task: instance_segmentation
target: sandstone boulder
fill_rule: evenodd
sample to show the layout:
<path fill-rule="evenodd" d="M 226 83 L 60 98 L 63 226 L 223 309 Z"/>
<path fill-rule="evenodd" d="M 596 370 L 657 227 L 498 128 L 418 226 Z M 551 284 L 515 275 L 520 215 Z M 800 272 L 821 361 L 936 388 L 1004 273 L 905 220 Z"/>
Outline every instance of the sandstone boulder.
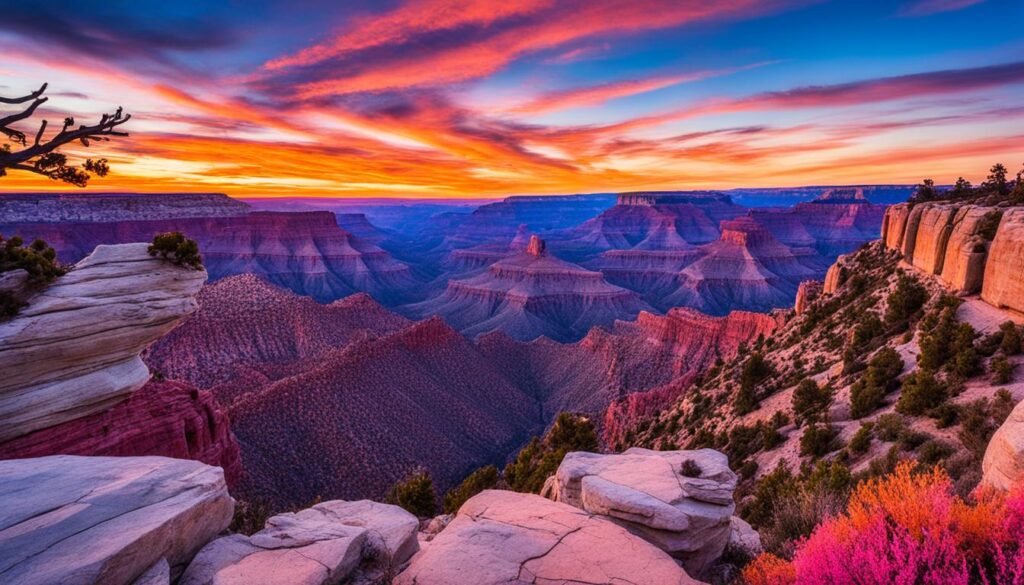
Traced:
<path fill-rule="evenodd" d="M 983 300 L 999 308 L 1006 308 L 1024 313 L 1024 209 L 1016 208 L 1005 211 L 988 254 L 981 294 Z"/>
<path fill-rule="evenodd" d="M 178 574 L 196 552 L 230 524 L 234 502 L 229 496 L 222 470 L 192 461 L 153 457 L 82 457 L 65 455 L 0 462 L 0 582 L 7 585 L 57 583 L 64 585 L 132 584 L 165 558 L 171 574 Z"/>
<path fill-rule="evenodd" d="M 842 283 L 842 275 L 844 264 L 846 259 L 846 255 L 841 255 L 836 260 L 827 270 L 822 289 L 822 294 L 834 294 Z"/>
<path fill-rule="evenodd" d="M 181 579 L 180 585 L 316 585 L 346 582 L 371 583 L 390 576 L 418 550 L 416 535 L 418 522 L 415 517 L 398 507 L 364 500 L 355 502 L 335 501 L 325 502 L 298 512 L 278 515 L 269 519 L 264 529 L 250 537 L 238 534 L 214 540 L 199 552 Z"/>
<path fill-rule="evenodd" d="M 450 524 L 420 553 L 414 557 L 409 567 L 395 581 L 396 585 L 493 585 L 510 583 L 535 584 L 679 585 L 696 583 L 666 554 L 613 523 L 570 506 L 549 501 L 538 496 L 505 491 L 487 490 L 467 501 Z"/>
<path fill-rule="evenodd" d="M 720 557 L 730 540 L 731 518 L 735 509 L 733 496 L 738 477 L 729 469 L 726 455 L 710 449 L 687 451 L 660 451 L 632 448 L 623 453 L 610 455 L 578 452 L 568 453 L 558 469 L 552 490 L 555 500 L 611 519 L 681 560 L 690 574 L 699 574 Z"/>
<path fill-rule="evenodd" d="M 28 304 L 15 318 L 0 325 L 0 402 L 0 441 L 107 409 L 141 387 L 149 378 L 149 371 L 138 355 L 151 343 L 196 309 L 195 295 L 206 279 L 206 272 L 179 267 L 148 255 L 146 243 L 99 247 L 41 293 L 29 299 Z"/>
<path fill-rule="evenodd" d="M 985 453 L 982 466 L 983 470 L 982 484 L 1004 490 L 1008 490 L 1024 482 L 1024 400 L 1016 406 L 1007 419 L 991 438 Z"/>

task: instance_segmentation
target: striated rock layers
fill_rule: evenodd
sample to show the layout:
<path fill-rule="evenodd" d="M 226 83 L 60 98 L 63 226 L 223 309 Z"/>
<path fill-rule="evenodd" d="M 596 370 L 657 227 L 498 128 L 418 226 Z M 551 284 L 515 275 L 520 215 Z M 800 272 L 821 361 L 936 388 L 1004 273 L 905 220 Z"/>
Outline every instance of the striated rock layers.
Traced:
<path fill-rule="evenodd" d="M 10 585 L 32 585 L 55 582 L 64 585 L 128 585 L 154 567 L 167 563 L 166 573 L 171 580 L 177 577 L 200 547 L 230 525 L 234 506 L 220 469 L 191 461 L 154 457 L 90 457 L 56 456 L 0 462 L 0 582 Z"/>
<path fill-rule="evenodd" d="M 0 444 L 0 459 L 18 459 L 60 454 L 122 457 L 152 455 L 192 460 L 223 468 L 228 485 L 233 485 L 241 477 L 242 469 L 238 446 L 230 429 L 226 413 L 214 400 L 210 393 L 179 382 L 165 381 L 151 381 L 110 409 L 35 431 Z"/>
<path fill-rule="evenodd" d="M 827 261 L 810 248 L 792 248 L 779 243 L 768 230 L 749 218 L 722 222 L 722 232 L 719 240 L 704 247 L 702 257 L 682 270 L 677 276 L 676 289 L 662 299 L 662 304 L 692 307 L 711 315 L 723 315 L 736 308 L 764 312 L 774 308 L 791 306 L 800 282 L 820 276 L 827 269 Z"/>
<path fill-rule="evenodd" d="M 483 336 L 476 341 L 480 351 L 522 389 L 541 400 L 544 413 L 550 417 L 562 410 L 600 414 L 613 401 L 652 389 L 682 377 L 692 376 L 710 366 L 719 357 L 726 359 L 734 354 L 740 345 L 753 341 L 760 335 L 769 335 L 779 323 L 773 317 L 756 313 L 734 312 L 724 317 L 711 317 L 690 309 L 676 308 L 663 317 L 642 311 L 635 321 L 617 321 L 610 329 L 594 328 L 579 342 L 563 344 L 544 339 L 518 343 L 500 332 Z"/>
<path fill-rule="evenodd" d="M 609 325 L 617 319 L 630 319 L 646 307 L 636 293 L 607 283 L 601 274 L 561 260 L 546 251 L 543 241 L 533 235 L 526 251 L 492 264 L 485 272 L 467 279 L 450 281 L 445 291 L 432 299 L 406 307 L 409 313 L 422 317 L 437 314 L 471 338 L 498 329 L 517 339 L 528 340 L 543 336 L 560 341 L 570 341 L 582 338 L 594 325 Z"/>
<path fill-rule="evenodd" d="M 538 496 L 504 491 L 487 490 L 468 500 L 452 521 L 427 546 L 395 580 L 396 585 L 473 585 L 507 583 L 679 585 L 697 584 L 669 556 L 612 522 L 567 505 L 548 501 Z"/>
<path fill-rule="evenodd" d="M 690 574 L 700 574 L 721 556 L 729 542 L 732 530 L 731 518 L 735 508 L 733 496 L 738 477 L 729 469 L 726 455 L 710 449 L 691 451 L 654 451 L 632 447 L 621 454 L 606 455 L 578 452 L 568 453 L 544 489 L 552 499 L 610 519 L 681 560 Z"/>
<path fill-rule="evenodd" d="M 983 471 L 982 484 L 994 487 L 1003 490 L 1010 490 L 1024 482 L 1024 401 L 1016 406 L 1007 419 L 993 435 L 986 449 L 982 465 Z"/>
<path fill-rule="evenodd" d="M 999 308 L 1024 311 L 1024 210 L 951 203 L 922 203 L 912 206 L 904 204 L 891 206 L 887 211 L 882 230 L 882 238 L 888 248 L 900 251 L 904 261 L 924 273 L 937 276 L 951 291 L 961 294 L 981 293 L 982 299 Z"/>
<path fill-rule="evenodd" d="M 196 309 L 195 295 L 206 278 L 206 272 L 187 269 L 148 256 L 145 243 L 100 247 L 30 301 L 14 319 L 0 324 L 0 400 L 0 441 L 106 410 L 145 384 L 151 374 L 139 356 L 145 348 Z"/>
<path fill-rule="evenodd" d="M 179 585 L 324 585 L 344 582 L 356 585 L 390 582 L 390 578 L 418 549 L 416 535 L 418 519 L 399 507 L 365 500 L 356 502 L 328 501 L 294 513 L 279 514 L 267 520 L 265 528 L 251 536 L 236 534 L 218 539 L 205 546 L 194 559 L 180 580 Z"/>
<path fill-rule="evenodd" d="M 751 209 L 749 216 L 772 232 L 776 239 L 787 246 L 812 247 L 824 256 L 831 257 L 852 251 L 867 242 L 876 239 L 886 211 L 886 206 L 873 204 L 864 198 L 862 189 L 830 189 L 813 201 L 799 203 L 791 208 L 781 209 Z"/>
<path fill-rule="evenodd" d="M 409 290 L 417 284 L 407 265 L 396 260 L 377 246 L 352 235 L 338 226 L 334 214 L 325 211 L 293 213 L 279 212 L 254 212 L 239 216 L 190 217 L 156 220 L 125 220 L 110 222 L 0 223 L 0 233 L 20 234 L 27 240 L 41 237 L 57 250 L 59 258 L 65 261 L 78 260 L 99 244 L 150 241 L 157 232 L 179 231 L 198 241 L 211 280 L 243 273 L 254 273 L 271 282 L 322 301 L 334 300 L 360 291 L 369 293 L 382 302 L 395 304 L 407 301 Z"/>
<path fill-rule="evenodd" d="M 796 314 L 801 314 L 806 310 L 810 303 L 814 301 L 822 293 L 823 287 L 823 282 L 816 280 L 802 281 L 798 287 L 796 299 L 794 305 L 794 310 Z"/>
<path fill-rule="evenodd" d="M 248 205 L 223 194 L 211 193 L 161 193 L 157 194 L 133 193 L 9 193 L 0 198 L 0 217 L 5 222 L 112 222 L 128 220 L 152 220 L 191 217 L 223 217 L 245 215 L 251 210 Z"/>

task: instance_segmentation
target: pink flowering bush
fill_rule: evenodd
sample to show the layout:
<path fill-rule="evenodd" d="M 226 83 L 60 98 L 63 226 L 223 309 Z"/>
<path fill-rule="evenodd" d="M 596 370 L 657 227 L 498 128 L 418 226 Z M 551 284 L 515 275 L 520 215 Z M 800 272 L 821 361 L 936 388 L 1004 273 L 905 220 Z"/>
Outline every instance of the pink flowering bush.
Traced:
<path fill-rule="evenodd" d="M 1008 494 L 992 490 L 979 490 L 970 503 L 954 495 L 950 478 L 940 469 L 923 472 L 903 463 L 888 477 L 861 483 L 851 496 L 846 513 L 821 523 L 809 537 L 798 544 L 791 561 L 764 554 L 745 569 L 743 579 L 750 585 L 964 585 L 979 583 L 987 585 L 1024 585 L 1024 488 Z"/>

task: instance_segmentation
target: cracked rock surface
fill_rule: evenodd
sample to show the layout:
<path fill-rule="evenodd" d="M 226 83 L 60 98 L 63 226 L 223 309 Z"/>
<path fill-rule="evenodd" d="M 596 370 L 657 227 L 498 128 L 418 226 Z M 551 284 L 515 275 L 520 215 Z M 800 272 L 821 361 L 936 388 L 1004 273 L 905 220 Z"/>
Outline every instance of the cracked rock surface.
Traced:
<path fill-rule="evenodd" d="M 418 519 L 397 506 L 363 500 L 354 502 L 328 501 L 294 513 L 280 514 L 269 519 L 264 529 L 251 536 L 236 534 L 215 540 L 202 549 L 189 566 L 179 585 L 331 585 L 339 583 L 374 583 L 392 574 L 419 549 L 416 534 Z"/>
<path fill-rule="evenodd" d="M 493 584 L 582 585 L 688 585 L 697 583 L 665 553 L 612 522 L 573 507 L 551 501 L 536 495 L 488 489 L 468 500 L 455 517 L 411 562 L 410 566 L 395 581 L 396 585 L 489 585 Z"/>
<path fill-rule="evenodd" d="M 732 498 L 738 477 L 729 469 L 726 455 L 712 449 L 665 451 L 631 448 L 620 454 L 570 453 L 564 458 L 546 492 L 552 499 L 613 520 L 682 561 L 690 574 L 699 574 L 721 556 L 730 539 L 732 516 L 736 508 Z M 682 472 L 686 461 L 696 465 L 697 474 L 690 476 Z"/>
<path fill-rule="evenodd" d="M 16 317 L 0 324 L 0 415 L 0 442 L 110 408 L 146 383 L 150 372 L 139 356 L 142 351 L 197 308 L 195 296 L 206 279 L 206 271 L 186 269 L 148 255 L 146 243 L 98 246 L 93 253 L 32 298 Z"/>
<path fill-rule="evenodd" d="M 179 574 L 197 550 L 229 525 L 235 504 L 228 493 L 222 469 L 192 461 L 155 457 L 84 457 L 60 455 L 40 458 L 0 461 L 0 583 L 11 585 L 61 584 L 66 585 L 127 585 L 144 576 L 152 578 L 151 569 L 165 561 L 169 574 Z"/>

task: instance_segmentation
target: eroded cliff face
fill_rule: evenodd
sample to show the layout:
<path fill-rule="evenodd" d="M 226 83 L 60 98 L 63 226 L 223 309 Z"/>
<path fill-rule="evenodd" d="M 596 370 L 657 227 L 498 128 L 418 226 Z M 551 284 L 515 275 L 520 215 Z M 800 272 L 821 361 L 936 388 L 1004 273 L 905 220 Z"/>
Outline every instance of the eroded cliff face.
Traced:
<path fill-rule="evenodd" d="M 98 456 L 161 456 L 179 459 L 188 459 L 223 468 L 228 485 L 232 485 L 241 477 L 242 469 L 238 446 L 230 429 L 227 415 L 214 400 L 211 393 L 180 382 L 152 380 L 112 408 L 30 433 L 0 444 L 0 459 L 19 459 L 60 454 Z"/>
<path fill-rule="evenodd" d="M 911 207 L 905 204 L 891 206 L 886 214 L 881 235 L 886 247 L 901 252 L 904 261 L 922 272 L 936 276 L 954 294 L 981 294 L 981 299 L 998 308 L 1024 312 L 1024 210 L 1017 208 L 993 207 L 951 203 L 923 203 Z M 830 287 L 826 278 L 826 293 Z"/>
<path fill-rule="evenodd" d="M 100 247 L 32 299 L 15 318 L 0 324 L 0 416 L 0 441 L 108 409 L 149 381 L 150 371 L 140 358 L 140 352 L 197 308 L 195 297 L 207 276 L 204 270 L 191 270 L 148 256 L 146 243 Z"/>

